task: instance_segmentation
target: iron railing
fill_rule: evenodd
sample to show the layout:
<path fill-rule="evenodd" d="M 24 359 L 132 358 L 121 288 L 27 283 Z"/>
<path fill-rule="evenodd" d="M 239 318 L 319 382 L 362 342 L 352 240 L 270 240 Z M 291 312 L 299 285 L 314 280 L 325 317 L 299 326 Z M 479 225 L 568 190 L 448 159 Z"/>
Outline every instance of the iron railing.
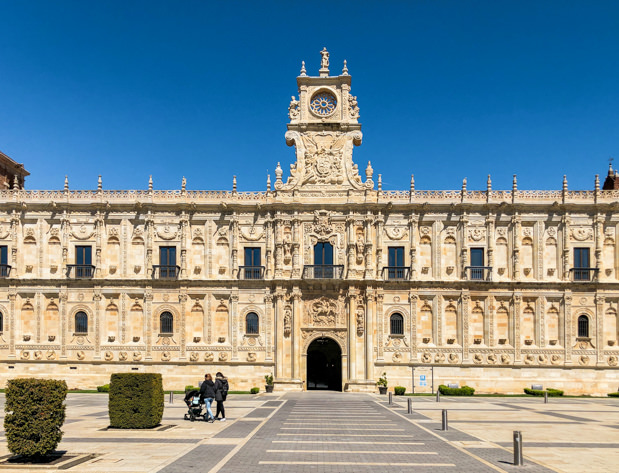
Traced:
<path fill-rule="evenodd" d="M 153 265 L 153 277 L 159 279 L 170 279 L 177 278 L 180 274 L 180 266 L 176 265 Z"/>
<path fill-rule="evenodd" d="M 386 266 L 382 268 L 383 275 L 383 279 L 394 280 L 409 280 L 409 274 L 410 268 L 402 266 Z"/>
<path fill-rule="evenodd" d="M 492 281 L 492 267 L 478 266 L 468 266 L 464 268 L 466 276 L 469 280 L 480 281 Z"/>
<path fill-rule="evenodd" d="M 342 265 L 305 265 L 303 271 L 303 279 L 341 279 L 343 274 L 344 266 Z"/>
<path fill-rule="evenodd" d="M 239 279 L 250 280 L 255 280 L 264 279 L 265 267 L 263 266 L 239 266 L 239 271 L 238 275 Z"/>
<path fill-rule="evenodd" d="M 571 280 L 575 282 L 583 282 L 592 281 L 596 279 L 600 268 L 571 268 L 570 271 L 571 276 Z"/>
<path fill-rule="evenodd" d="M 73 265 L 67 265 L 67 277 L 71 277 L 80 279 L 87 278 L 85 279 L 94 277 L 95 271 L 95 265 L 81 265 L 75 264 Z"/>

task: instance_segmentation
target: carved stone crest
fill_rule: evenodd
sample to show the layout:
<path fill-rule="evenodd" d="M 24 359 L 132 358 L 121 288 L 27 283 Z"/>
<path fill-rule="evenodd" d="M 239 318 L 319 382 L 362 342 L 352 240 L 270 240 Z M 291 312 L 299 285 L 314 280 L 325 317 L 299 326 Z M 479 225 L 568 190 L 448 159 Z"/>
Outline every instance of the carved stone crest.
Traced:
<path fill-rule="evenodd" d="M 385 234 L 392 240 L 400 240 L 408 236 L 408 232 L 406 228 L 398 227 L 390 228 L 385 226 L 384 231 L 385 229 Z"/>
<path fill-rule="evenodd" d="M 309 319 L 309 325 L 320 327 L 330 327 L 335 326 L 337 316 L 340 309 L 337 301 L 326 297 L 320 297 L 322 298 L 307 302 L 307 311 Z"/>
<path fill-rule="evenodd" d="M 167 240 L 171 240 L 177 237 L 178 230 L 176 226 L 169 223 L 165 223 L 164 225 L 157 228 L 157 235 L 162 239 Z"/>
<path fill-rule="evenodd" d="M 468 230 L 468 232 L 469 240 L 477 242 L 478 241 L 482 240 L 485 236 L 486 231 L 485 228 L 481 227 L 476 227 L 478 228 L 472 228 Z"/>
<path fill-rule="evenodd" d="M 575 227 L 571 229 L 571 235 L 572 239 L 579 241 L 587 241 L 593 239 L 593 229 L 589 227 Z"/>
<path fill-rule="evenodd" d="M 315 219 L 314 218 L 313 232 L 320 236 L 327 236 L 333 232 L 333 228 L 331 224 L 331 217 L 329 211 L 320 211 L 316 210 L 314 213 Z"/>

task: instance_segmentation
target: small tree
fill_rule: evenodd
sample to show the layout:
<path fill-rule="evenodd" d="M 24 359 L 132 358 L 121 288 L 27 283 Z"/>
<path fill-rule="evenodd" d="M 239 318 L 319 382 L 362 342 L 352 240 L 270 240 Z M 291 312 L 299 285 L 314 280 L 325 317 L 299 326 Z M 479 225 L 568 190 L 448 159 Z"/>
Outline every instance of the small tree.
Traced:
<path fill-rule="evenodd" d="M 44 456 L 54 451 L 61 440 L 63 433 L 61 429 L 65 419 L 65 407 L 64 403 L 67 393 L 67 386 L 65 381 L 28 378 L 9 380 L 6 389 L 5 417 L 4 424 L 9 451 L 14 454 L 29 457 Z"/>
<path fill-rule="evenodd" d="M 164 405 L 164 398 L 161 374 L 149 373 L 118 373 L 111 376 L 109 395 L 109 414 L 111 427 L 133 429 L 151 428 L 160 424 L 163 415 Z"/>

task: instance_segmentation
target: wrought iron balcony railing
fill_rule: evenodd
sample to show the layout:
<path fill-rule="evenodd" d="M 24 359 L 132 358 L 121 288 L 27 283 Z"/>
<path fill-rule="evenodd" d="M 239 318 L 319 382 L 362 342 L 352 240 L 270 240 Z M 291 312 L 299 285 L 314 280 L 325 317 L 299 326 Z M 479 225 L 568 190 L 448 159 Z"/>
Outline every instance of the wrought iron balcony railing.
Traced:
<path fill-rule="evenodd" d="M 174 265 L 153 265 L 153 278 L 160 279 L 170 279 L 177 278 L 180 274 L 180 266 Z"/>
<path fill-rule="evenodd" d="M 73 265 L 67 265 L 67 277 L 69 277 L 81 279 L 86 278 L 90 278 L 94 277 L 95 269 L 95 265 L 79 265 L 75 264 Z"/>
<path fill-rule="evenodd" d="M 571 268 L 570 271 L 571 276 L 571 280 L 575 282 L 584 282 L 596 280 L 599 272 L 599 268 Z"/>
<path fill-rule="evenodd" d="M 249 280 L 253 280 L 264 279 L 265 267 L 263 266 L 239 266 L 239 271 L 238 275 L 239 279 Z"/>
<path fill-rule="evenodd" d="M 468 279 L 476 281 L 492 281 L 492 267 L 478 266 L 468 266 L 463 269 L 465 269 L 465 273 Z"/>
<path fill-rule="evenodd" d="M 383 279 L 394 280 L 409 280 L 409 274 L 410 268 L 402 266 L 386 266 L 382 268 L 383 274 Z"/>
<path fill-rule="evenodd" d="M 305 265 L 303 271 L 303 279 L 341 279 L 343 274 L 344 266 L 342 265 Z"/>
<path fill-rule="evenodd" d="M 10 276 L 10 271 L 11 273 L 12 266 L 7 264 L 0 264 L 0 277 L 7 278 Z"/>

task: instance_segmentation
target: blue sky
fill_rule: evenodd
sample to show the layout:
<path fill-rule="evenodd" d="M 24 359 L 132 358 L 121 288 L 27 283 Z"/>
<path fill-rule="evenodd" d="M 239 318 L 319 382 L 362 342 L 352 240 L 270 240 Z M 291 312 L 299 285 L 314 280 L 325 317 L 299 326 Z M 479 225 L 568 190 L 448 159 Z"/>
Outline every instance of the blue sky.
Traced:
<path fill-rule="evenodd" d="M 494 189 L 509 189 L 515 172 L 521 189 L 559 189 L 565 173 L 571 189 L 592 189 L 595 174 L 606 175 L 609 157 L 618 154 L 619 120 L 619 1 L 464 1 L 420 0 L 398 1 L 110 1 L 0 1 L 3 28 L 0 37 L 0 149 L 31 171 L 25 187 L 32 189 L 60 189 L 66 173 L 73 189 L 95 189 L 99 173 L 106 189 L 145 189 L 150 173 L 157 189 L 177 189 L 185 175 L 189 189 L 231 189 L 233 173 L 237 175 L 239 190 L 265 190 L 267 171 L 272 175 L 278 160 L 286 171 L 295 154 L 285 143 L 287 109 L 303 59 L 310 75 L 317 75 L 323 46 L 331 52 L 331 73 L 339 73 L 346 58 L 360 109 L 365 142 L 353 152 L 361 170 L 369 159 L 387 189 L 407 189 L 413 172 L 418 189 L 459 189 L 465 176 L 470 189 L 485 189 L 487 174 L 491 174 Z"/>

